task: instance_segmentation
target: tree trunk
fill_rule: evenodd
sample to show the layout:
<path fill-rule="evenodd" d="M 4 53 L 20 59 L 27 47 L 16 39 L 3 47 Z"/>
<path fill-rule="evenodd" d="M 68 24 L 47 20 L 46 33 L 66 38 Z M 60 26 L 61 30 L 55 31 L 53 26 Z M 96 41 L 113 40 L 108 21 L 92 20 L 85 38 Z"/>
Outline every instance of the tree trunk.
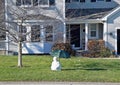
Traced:
<path fill-rule="evenodd" d="M 18 43 L 18 67 L 22 67 L 22 42 L 20 40 Z"/>

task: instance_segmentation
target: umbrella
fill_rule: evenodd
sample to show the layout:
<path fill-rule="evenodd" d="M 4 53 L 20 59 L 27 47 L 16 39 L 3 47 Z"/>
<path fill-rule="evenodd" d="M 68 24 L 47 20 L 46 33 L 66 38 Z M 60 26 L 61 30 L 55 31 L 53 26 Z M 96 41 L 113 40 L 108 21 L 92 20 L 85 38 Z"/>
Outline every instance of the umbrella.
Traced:
<path fill-rule="evenodd" d="M 51 53 L 51 54 L 53 57 L 66 58 L 70 58 L 70 57 L 69 53 L 63 50 L 53 50 Z"/>

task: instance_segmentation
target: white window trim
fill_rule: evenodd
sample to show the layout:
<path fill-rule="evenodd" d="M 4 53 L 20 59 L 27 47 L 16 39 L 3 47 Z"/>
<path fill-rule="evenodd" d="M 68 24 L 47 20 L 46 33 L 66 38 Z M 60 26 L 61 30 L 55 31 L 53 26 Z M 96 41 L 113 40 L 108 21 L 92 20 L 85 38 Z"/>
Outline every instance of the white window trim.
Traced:
<path fill-rule="evenodd" d="M 93 24 L 89 24 L 89 39 L 98 39 L 98 24 L 96 24 L 96 36 L 95 37 L 91 37 L 91 25 Z"/>

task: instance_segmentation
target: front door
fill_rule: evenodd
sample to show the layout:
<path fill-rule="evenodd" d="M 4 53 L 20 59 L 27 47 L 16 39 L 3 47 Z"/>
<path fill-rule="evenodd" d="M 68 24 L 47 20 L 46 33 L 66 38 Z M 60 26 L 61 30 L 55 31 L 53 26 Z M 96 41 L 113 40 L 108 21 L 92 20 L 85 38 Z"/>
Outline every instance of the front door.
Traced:
<path fill-rule="evenodd" d="M 80 48 L 80 25 L 78 24 L 73 24 L 75 25 L 70 25 L 70 38 L 71 36 L 70 41 L 71 45 L 74 45 L 75 48 Z"/>
<path fill-rule="evenodd" d="M 117 29 L 117 53 L 119 56 L 120 52 L 120 29 Z"/>

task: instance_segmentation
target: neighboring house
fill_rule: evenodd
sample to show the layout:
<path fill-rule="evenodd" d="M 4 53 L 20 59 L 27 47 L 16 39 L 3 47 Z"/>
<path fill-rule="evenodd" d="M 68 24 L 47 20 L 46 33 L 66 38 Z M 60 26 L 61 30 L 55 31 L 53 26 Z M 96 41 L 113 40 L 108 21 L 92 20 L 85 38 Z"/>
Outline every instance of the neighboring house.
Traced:
<path fill-rule="evenodd" d="M 71 44 L 73 44 L 74 48 L 77 49 L 87 50 L 87 44 L 89 40 L 94 39 L 101 39 L 105 41 L 105 46 L 110 48 L 111 50 L 115 50 L 117 54 L 120 54 L 120 19 L 120 1 L 118 0 L 66 0 L 66 8 L 69 10 L 66 10 L 66 29 L 69 30 L 68 38 L 70 39 Z"/>
<path fill-rule="evenodd" d="M 87 44 L 89 40 L 94 39 L 101 39 L 105 41 L 105 45 L 111 49 L 111 50 L 115 50 L 117 54 L 120 54 L 120 9 L 119 0 L 5 0 L 5 6 L 6 10 L 5 14 L 6 18 L 6 21 L 11 21 L 15 22 L 14 18 L 15 17 L 10 15 L 10 13 L 8 5 L 14 8 L 17 7 L 25 8 L 27 11 L 28 9 L 27 14 L 31 16 L 32 17 L 27 18 L 27 22 L 24 23 L 24 27 L 27 28 L 24 32 L 32 31 L 30 35 L 30 38 L 29 36 L 25 36 L 25 40 L 30 40 L 30 42 L 24 42 L 22 52 L 23 50 L 23 54 L 40 54 L 49 53 L 51 50 L 52 45 L 56 42 L 64 42 L 69 41 L 75 50 L 76 49 L 83 50 L 87 50 Z M 14 43 L 6 43 L 6 50 L 8 53 L 13 52 L 17 52 L 17 45 L 16 47 Z M 11 25 L 19 29 L 19 27 L 17 24 Z M 7 37 L 6 41 L 10 39 L 8 38 Z M 38 29 L 35 32 L 34 29 Z M 9 28 L 8 25 L 7 28 Z M 44 28 L 46 29 L 41 29 Z"/>

